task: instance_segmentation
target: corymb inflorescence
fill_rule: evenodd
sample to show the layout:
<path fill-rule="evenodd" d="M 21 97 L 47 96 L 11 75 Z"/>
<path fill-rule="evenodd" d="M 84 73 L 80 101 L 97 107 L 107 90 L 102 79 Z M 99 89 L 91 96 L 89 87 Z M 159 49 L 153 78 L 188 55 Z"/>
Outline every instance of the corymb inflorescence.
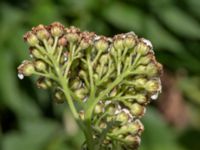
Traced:
<path fill-rule="evenodd" d="M 150 101 L 156 99 L 161 91 L 161 87 L 160 76 L 162 72 L 162 65 L 157 62 L 155 58 L 153 48 L 151 42 L 143 38 L 139 38 L 132 32 L 116 35 L 113 38 L 97 35 L 93 32 L 83 31 L 75 27 L 65 28 L 62 24 L 55 22 L 48 26 L 40 25 L 34 28 L 25 34 L 24 39 L 29 45 L 31 59 L 23 61 L 18 68 L 18 75 L 21 80 L 25 76 L 37 75 L 38 77 L 36 84 L 39 88 L 46 89 L 51 89 L 55 92 L 53 98 L 55 102 L 60 103 L 67 102 L 78 124 L 85 134 L 86 140 L 81 149 L 89 150 L 116 149 L 116 148 L 128 150 L 137 149 L 141 141 L 140 137 L 144 127 L 139 119 L 145 114 L 146 108 Z"/>

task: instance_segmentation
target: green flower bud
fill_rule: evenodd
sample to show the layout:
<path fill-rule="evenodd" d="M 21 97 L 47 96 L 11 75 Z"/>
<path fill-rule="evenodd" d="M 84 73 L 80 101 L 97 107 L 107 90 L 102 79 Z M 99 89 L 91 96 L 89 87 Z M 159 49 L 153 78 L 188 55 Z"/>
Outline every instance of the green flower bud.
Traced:
<path fill-rule="evenodd" d="M 88 90 L 84 88 L 79 88 L 81 89 L 78 89 L 74 92 L 77 97 L 82 100 L 85 98 L 88 92 Z"/>
<path fill-rule="evenodd" d="M 53 37 L 58 37 L 62 36 L 62 35 L 64 32 L 64 26 L 58 22 L 55 22 L 51 24 L 50 27 L 50 31 Z"/>
<path fill-rule="evenodd" d="M 97 114 L 99 114 L 103 112 L 104 111 L 104 107 L 103 103 L 99 103 L 95 106 L 94 111 L 94 113 Z"/>
<path fill-rule="evenodd" d="M 131 144 L 131 148 L 137 148 L 140 144 L 141 139 L 140 138 L 139 136 L 128 135 L 123 139 L 128 143 L 126 144 L 130 144 L 129 147 Z"/>
<path fill-rule="evenodd" d="M 158 69 L 155 64 L 151 63 L 147 65 L 146 69 L 146 73 L 149 77 L 154 76 L 158 74 Z"/>
<path fill-rule="evenodd" d="M 34 65 L 37 71 L 45 71 L 47 67 L 45 63 L 44 62 L 40 60 L 36 60 L 34 63 Z"/>
<path fill-rule="evenodd" d="M 46 28 L 45 29 L 44 25 L 38 25 L 37 27 L 33 28 L 33 32 L 35 32 L 35 33 L 38 38 L 38 39 L 42 40 L 47 39 L 51 36 L 50 35 Z"/>
<path fill-rule="evenodd" d="M 78 41 L 80 37 L 79 38 L 80 29 L 77 28 L 73 26 L 69 27 L 71 28 L 67 28 L 64 30 L 68 33 L 65 35 L 68 41 L 70 42 L 74 42 Z"/>
<path fill-rule="evenodd" d="M 141 133 L 144 129 L 144 127 L 142 123 L 141 124 L 140 120 L 136 120 L 136 121 L 129 123 L 127 126 L 129 133 L 133 135 L 140 134 L 141 134 Z"/>
<path fill-rule="evenodd" d="M 107 128 L 107 124 L 103 122 L 101 122 L 99 126 L 102 130 L 103 129 Z"/>
<path fill-rule="evenodd" d="M 107 41 L 106 37 L 102 36 L 101 37 L 97 37 L 97 39 L 95 41 L 94 45 L 97 50 L 100 51 L 104 52 L 108 49 L 109 45 L 108 40 Z"/>
<path fill-rule="evenodd" d="M 142 88 L 144 88 L 145 84 L 146 84 L 147 80 L 146 78 L 139 78 L 135 80 L 134 83 L 135 87 L 139 89 Z"/>
<path fill-rule="evenodd" d="M 150 80 L 145 84 L 145 88 L 148 92 L 153 93 L 160 90 L 160 88 L 161 84 L 159 80 Z"/>
<path fill-rule="evenodd" d="M 130 49 L 131 48 L 133 48 L 136 44 L 135 34 L 131 32 L 132 33 L 127 33 L 125 38 L 124 39 L 124 46 Z"/>
<path fill-rule="evenodd" d="M 40 77 L 37 81 L 36 83 L 38 88 L 44 89 L 48 89 L 48 88 L 52 87 L 52 81 L 46 78 L 42 77 Z"/>
<path fill-rule="evenodd" d="M 99 60 L 100 63 L 103 64 L 107 64 L 110 56 L 108 55 L 110 54 L 105 54 L 101 56 Z"/>
<path fill-rule="evenodd" d="M 80 88 L 81 84 L 80 80 L 78 79 L 74 79 L 70 85 L 71 89 L 76 89 Z"/>
<path fill-rule="evenodd" d="M 143 106 L 137 103 L 133 103 L 135 104 L 132 104 L 130 108 L 131 110 L 131 114 L 136 117 L 138 117 L 143 116 L 146 110 L 147 109 Z"/>
<path fill-rule="evenodd" d="M 113 42 L 114 48 L 120 50 L 120 51 L 124 49 L 123 39 L 123 35 L 121 34 L 119 35 L 114 36 L 113 40 L 115 40 Z"/>
<path fill-rule="evenodd" d="M 116 106 L 114 104 L 110 103 L 110 102 L 111 101 L 107 101 L 106 102 L 111 104 L 108 104 L 108 106 L 106 106 L 106 110 L 109 115 L 114 115 L 116 111 Z"/>
<path fill-rule="evenodd" d="M 63 92 L 59 90 L 55 90 L 53 97 L 55 102 L 59 104 L 62 103 L 64 103 L 64 98 L 65 100 L 64 93 Z"/>
<path fill-rule="evenodd" d="M 35 71 L 35 69 L 33 63 L 30 61 L 25 61 L 16 69 L 18 69 L 18 73 L 24 75 L 24 76 L 28 76 L 32 75 Z"/>
<path fill-rule="evenodd" d="M 135 50 L 138 54 L 142 55 L 146 55 L 150 50 L 150 47 L 145 44 L 141 39 L 137 45 L 136 44 Z"/>
<path fill-rule="evenodd" d="M 119 113 L 116 115 L 116 121 L 118 121 L 124 124 L 125 123 L 127 122 L 129 118 L 128 114 L 123 111 Z"/>
<path fill-rule="evenodd" d="M 31 32 L 27 32 L 24 36 L 24 40 L 27 41 L 30 46 L 34 46 L 40 43 L 39 42 L 39 41 L 36 35 Z"/>
<path fill-rule="evenodd" d="M 41 58 L 43 56 L 37 49 L 33 48 L 34 49 L 30 49 L 30 54 L 35 58 Z"/>
<path fill-rule="evenodd" d="M 148 101 L 145 95 L 141 94 L 137 94 L 135 97 L 136 101 L 140 104 L 146 104 Z"/>
<path fill-rule="evenodd" d="M 47 41 L 47 42 L 49 45 L 53 45 L 54 41 L 52 37 L 50 37 Z"/>
<path fill-rule="evenodd" d="M 141 57 L 138 62 L 137 65 L 146 65 L 150 63 L 152 58 L 152 56 L 151 55 L 147 55 L 142 57 Z"/>

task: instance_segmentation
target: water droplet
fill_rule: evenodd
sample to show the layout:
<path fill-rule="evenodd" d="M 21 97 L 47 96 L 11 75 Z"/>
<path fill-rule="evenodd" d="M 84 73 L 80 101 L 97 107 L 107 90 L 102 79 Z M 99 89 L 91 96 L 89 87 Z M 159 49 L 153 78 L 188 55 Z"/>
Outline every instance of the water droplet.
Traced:
<path fill-rule="evenodd" d="M 18 76 L 18 77 L 20 80 L 24 79 L 24 75 L 19 73 Z"/>
<path fill-rule="evenodd" d="M 152 101 L 153 100 L 156 100 L 158 98 L 159 92 L 156 93 L 151 96 Z"/>
<path fill-rule="evenodd" d="M 67 61 L 69 59 L 66 57 L 64 57 L 64 61 Z"/>

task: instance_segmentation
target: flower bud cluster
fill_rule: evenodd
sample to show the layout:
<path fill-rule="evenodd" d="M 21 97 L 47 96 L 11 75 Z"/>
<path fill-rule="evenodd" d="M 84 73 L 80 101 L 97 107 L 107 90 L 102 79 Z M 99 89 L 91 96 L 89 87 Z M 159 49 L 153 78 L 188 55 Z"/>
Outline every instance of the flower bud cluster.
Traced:
<path fill-rule="evenodd" d="M 139 38 L 132 32 L 116 35 L 112 38 L 103 36 L 99 36 L 92 32 L 85 31 L 81 32 L 79 28 L 73 27 L 65 28 L 62 24 L 55 22 L 48 26 L 40 25 L 34 28 L 25 34 L 24 39 L 30 46 L 31 60 L 23 62 L 18 68 L 19 77 L 28 76 L 34 74 L 39 76 L 37 83 L 37 87 L 44 89 L 53 88 L 54 94 L 53 98 L 58 103 L 64 102 L 65 98 L 72 98 L 73 102 L 83 106 L 95 103 L 93 110 L 91 122 L 92 123 L 94 140 L 100 138 L 102 134 L 106 131 L 105 137 L 103 140 L 102 146 L 106 148 L 116 142 L 120 144 L 122 148 L 131 149 L 138 147 L 140 143 L 140 137 L 144 128 L 139 119 L 145 114 L 146 107 L 152 99 L 157 99 L 158 95 L 161 91 L 160 76 L 162 72 L 162 65 L 156 61 L 151 43 L 147 39 Z M 80 119 L 84 121 L 85 117 L 85 109 L 80 107 L 76 109 L 80 114 Z M 67 89 L 68 95 L 63 91 Z"/>

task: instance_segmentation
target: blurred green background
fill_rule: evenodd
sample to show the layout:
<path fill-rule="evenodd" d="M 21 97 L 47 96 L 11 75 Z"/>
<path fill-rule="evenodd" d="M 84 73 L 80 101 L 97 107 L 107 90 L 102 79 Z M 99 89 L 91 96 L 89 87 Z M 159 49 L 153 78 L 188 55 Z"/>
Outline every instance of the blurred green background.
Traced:
<path fill-rule="evenodd" d="M 33 26 L 40 24 L 49 24 L 55 21 L 59 21 L 66 26 L 72 25 L 91 31 L 109 36 L 119 33 L 133 31 L 141 37 L 144 37 L 152 41 L 157 58 L 164 66 L 165 71 L 162 78 L 163 84 L 163 91 L 158 101 L 153 102 L 148 108 L 146 116 L 142 119 L 145 125 L 145 131 L 142 136 L 142 144 L 140 150 L 200 150 L 200 0 L 98 0 L 25 0 L 1 0 L 0 3 L 0 149 L 7 150 L 78 150 L 82 142 L 84 137 L 75 124 L 73 119 L 67 109 L 66 105 L 56 105 L 51 99 L 51 94 L 46 91 L 38 90 L 34 84 L 34 78 L 27 78 L 21 81 L 17 77 L 17 72 L 16 68 L 20 62 L 28 57 L 28 49 L 22 38 L 23 34 Z"/>

